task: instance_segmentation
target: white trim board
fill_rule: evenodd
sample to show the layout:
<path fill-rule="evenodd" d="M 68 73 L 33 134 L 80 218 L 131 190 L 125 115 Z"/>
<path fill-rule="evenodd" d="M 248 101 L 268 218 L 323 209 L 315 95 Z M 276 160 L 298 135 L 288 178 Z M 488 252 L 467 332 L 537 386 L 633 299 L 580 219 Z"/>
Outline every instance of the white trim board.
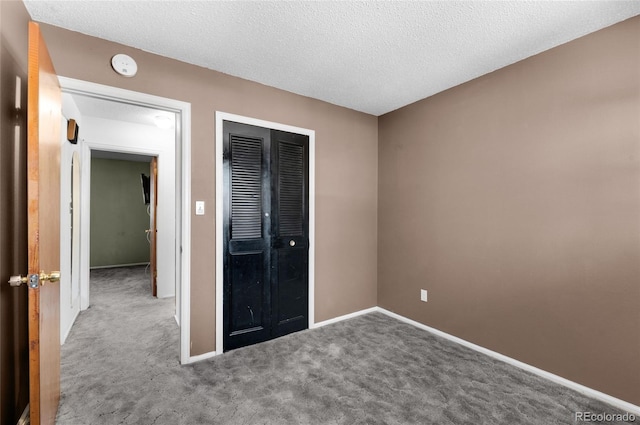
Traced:
<path fill-rule="evenodd" d="M 68 94 L 62 94 L 62 112 L 60 142 L 60 229 L 66 229 L 63 234 L 70 234 L 70 238 L 60 237 L 60 268 L 61 276 L 59 284 L 60 290 L 60 341 L 63 345 L 81 309 L 81 278 L 81 264 L 84 260 L 84 253 L 80 249 L 80 232 L 81 192 L 82 182 L 80 177 L 83 164 L 80 159 L 81 153 L 81 146 L 69 143 L 66 136 L 67 120 L 73 118 L 82 128 L 83 124 L 82 117 L 73 100 Z M 77 221 L 75 230 L 73 224 L 74 217 Z M 75 212 L 70 207 L 75 202 Z"/>
<path fill-rule="evenodd" d="M 453 342 L 464 346 L 473 350 L 529 372 L 556 383 L 574 390 L 587 396 L 598 400 L 638 416 L 640 416 L 640 406 L 622 400 L 575 382 L 543 370 L 486 348 L 431 327 L 380 307 L 374 307 L 341 316 L 314 324 L 313 328 L 317 328 L 360 316 L 366 314 L 374 312 L 378 312 L 416 327 Z"/>
<path fill-rule="evenodd" d="M 223 354 L 216 351 L 211 351 L 213 352 L 208 352 L 200 355 L 192 356 L 189 359 L 189 363 L 194 363 L 206 360 L 217 356 L 221 354 Z"/>
<path fill-rule="evenodd" d="M 89 268 L 90 270 L 99 269 L 117 268 L 124 267 L 129 267 L 140 266 L 145 265 L 145 266 L 149 264 L 149 262 L 141 262 L 139 263 L 130 263 L 124 264 L 110 265 L 94 266 L 90 266 Z"/>
<path fill-rule="evenodd" d="M 392 312 L 378 306 L 376 310 L 381 313 L 451 341 L 511 365 L 532 373 L 546 379 L 574 390 L 587 396 L 601 401 L 640 417 L 640 406 L 622 400 L 575 382 L 543 370 L 486 348 L 470 342 L 434 328 Z"/>
<path fill-rule="evenodd" d="M 548 380 L 576 391 L 587 396 L 633 414 L 640 417 L 640 406 L 638 406 L 583 385 L 551 373 L 478 345 L 426 325 L 380 307 L 372 307 L 309 325 L 311 329 L 315 329 L 374 312 L 378 312 L 416 327 L 453 342 L 464 346 L 478 352 L 534 374 Z M 221 353 L 215 351 L 190 358 L 194 362 L 213 357 Z"/>
<path fill-rule="evenodd" d="M 309 249 L 308 253 L 309 259 L 308 264 L 309 284 L 308 291 L 309 297 L 308 304 L 309 328 L 313 328 L 315 324 L 315 185 L 315 131 L 298 127 L 227 113 L 216 111 L 215 115 L 216 131 L 215 147 L 216 179 L 216 277 L 215 281 L 216 291 L 216 352 L 223 353 L 223 249 L 223 207 L 224 203 L 223 196 L 224 192 L 223 183 L 223 121 L 232 121 L 255 126 L 278 130 L 309 136 Z"/>
<path fill-rule="evenodd" d="M 61 342 L 60 346 L 64 345 L 72 329 L 72 326 L 69 326 L 66 330 L 62 330 Z M 77 309 L 77 310 L 73 312 L 73 317 L 72 315 L 71 323 L 73 324 L 79 315 L 80 313 L 80 309 Z"/>
<path fill-rule="evenodd" d="M 186 102 L 84 81 L 59 76 L 62 92 L 96 97 L 101 99 L 137 105 L 174 112 L 178 117 L 175 130 L 175 181 L 180 183 L 176 184 L 175 197 L 175 252 L 176 312 L 180 319 L 180 363 L 187 364 L 190 352 L 190 272 L 191 208 L 190 204 L 191 194 L 191 104 Z M 98 143 L 84 143 L 82 149 L 82 163 L 89 164 L 91 149 L 155 155 L 154 150 L 136 149 L 132 150 Z M 89 199 L 88 192 L 89 181 L 84 173 L 81 191 L 81 202 L 84 203 L 84 199 Z M 89 278 L 89 270 L 88 261 L 82 261 L 80 275 L 82 280 L 88 282 Z M 80 249 L 88 258 L 89 248 L 89 238 L 81 235 Z M 81 215 L 81 228 L 89 229 L 88 212 Z M 88 307 L 88 289 L 86 294 L 81 294 L 81 305 L 84 310 Z M 82 167 L 85 172 L 88 167 Z"/>
<path fill-rule="evenodd" d="M 366 309 L 340 316 L 320 322 L 316 323 L 309 328 L 318 328 L 345 320 L 353 318 L 370 313 L 375 312 L 379 312 L 381 308 L 377 307 L 373 307 Z"/>

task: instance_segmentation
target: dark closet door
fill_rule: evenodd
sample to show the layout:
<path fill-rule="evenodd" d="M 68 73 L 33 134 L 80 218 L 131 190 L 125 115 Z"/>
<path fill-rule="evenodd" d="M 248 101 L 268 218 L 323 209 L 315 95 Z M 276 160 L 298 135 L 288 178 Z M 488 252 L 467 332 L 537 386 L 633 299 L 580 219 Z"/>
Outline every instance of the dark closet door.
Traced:
<path fill-rule="evenodd" d="M 271 254 L 272 268 L 272 337 L 280 336 L 308 328 L 308 251 L 309 247 L 308 166 L 308 136 L 280 131 L 271 130 L 272 220 L 272 250 Z"/>
<path fill-rule="evenodd" d="M 224 260 L 223 309 L 224 351 L 260 342 L 308 328 L 308 235 L 309 221 L 308 192 L 308 137 L 296 134 L 225 121 L 223 130 L 224 138 L 223 154 L 224 198 Z"/>
<path fill-rule="evenodd" d="M 224 282 L 223 286 L 224 350 L 231 349 L 271 339 L 270 233 L 270 187 L 269 183 L 270 165 L 269 145 L 270 135 L 269 130 L 226 121 L 224 127 L 223 163 L 224 187 Z"/>

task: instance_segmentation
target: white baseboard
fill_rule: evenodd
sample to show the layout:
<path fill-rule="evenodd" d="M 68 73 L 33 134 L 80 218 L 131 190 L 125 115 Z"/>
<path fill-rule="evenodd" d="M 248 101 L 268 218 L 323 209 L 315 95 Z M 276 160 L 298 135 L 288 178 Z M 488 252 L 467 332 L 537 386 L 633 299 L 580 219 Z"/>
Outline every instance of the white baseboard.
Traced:
<path fill-rule="evenodd" d="M 314 329 L 334 323 L 335 323 L 369 313 L 379 311 L 379 307 L 374 307 L 330 319 L 311 325 L 310 329 Z M 194 363 L 200 361 L 208 359 L 216 356 L 223 353 L 216 351 L 212 351 L 196 356 L 191 356 L 186 364 Z"/>
<path fill-rule="evenodd" d="M 373 307 L 362 310 L 313 324 L 309 329 L 314 329 L 373 312 L 379 312 L 386 315 L 446 339 L 524 370 L 593 398 L 640 417 L 640 406 L 625 401 L 591 388 L 546 371 L 486 348 L 400 315 L 392 312 L 380 307 Z M 214 357 L 220 353 L 215 351 L 204 354 L 190 357 L 188 363 L 192 363 Z"/>
<path fill-rule="evenodd" d="M 567 379 L 491 350 L 454 336 L 400 315 L 379 307 L 376 307 L 377 311 L 426 331 L 484 354 L 504 362 L 510 365 L 517 367 L 564 386 L 590 397 L 596 399 L 640 417 L 640 406 L 638 406 Z"/>
<path fill-rule="evenodd" d="M 64 345 L 64 344 L 70 333 L 80 312 L 80 309 L 77 309 L 71 322 L 68 328 L 65 332 L 60 344 L 61 346 Z"/>
<path fill-rule="evenodd" d="M 348 314 L 312 324 L 311 329 L 313 329 L 321 327 L 342 321 L 373 312 L 380 311 L 378 307 L 373 307 L 358 311 Z"/>
<path fill-rule="evenodd" d="M 30 424 L 30 406 L 28 403 L 23 412 L 17 423 L 17 425 L 26 425 Z"/>
<path fill-rule="evenodd" d="M 186 364 L 196 363 L 197 362 L 212 358 L 222 353 L 220 353 L 216 351 L 211 351 L 213 352 L 208 352 L 200 355 L 194 356 L 190 356 Z"/>

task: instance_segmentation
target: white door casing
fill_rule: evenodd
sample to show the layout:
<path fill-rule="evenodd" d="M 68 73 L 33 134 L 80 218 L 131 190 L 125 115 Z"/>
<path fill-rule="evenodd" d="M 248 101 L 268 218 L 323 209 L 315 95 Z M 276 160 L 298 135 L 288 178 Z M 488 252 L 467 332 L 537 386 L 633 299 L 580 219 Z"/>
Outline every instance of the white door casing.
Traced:
<path fill-rule="evenodd" d="M 171 147 L 164 146 L 135 139 L 137 130 L 134 124 L 128 127 L 132 134 L 120 134 L 117 138 L 109 137 L 109 120 L 83 117 L 85 126 L 80 128 L 80 137 L 78 142 L 81 152 L 82 173 L 80 226 L 81 230 L 80 250 L 83 254 L 80 266 L 81 296 L 80 303 L 82 310 L 89 307 L 89 241 L 90 169 L 91 150 L 96 150 L 158 156 L 160 176 L 165 178 L 159 182 L 160 189 L 164 186 L 168 191 L 165 195 L 159 194 L 160 202 L 158 224 L 167 230 L 159 238 L 158 262 L 164 265 L 164 270 L 159 270 L 159 297 L 176 296 L 176 320 L 180 326 L 180 360 L 182 364 L 191 363 L 190 350 L 190 229 L 191 157 L 190 153 L 191 139 L 191 107 L 189 103 L 84 81 L 60 77 L 60 82 L 63 92 L 95 97 L 105 100 L 121 102 L 174 112 L 178 117 Z M 168 290 L 166 283 L 160 293 L 160 273 L 174 290 Z"/>

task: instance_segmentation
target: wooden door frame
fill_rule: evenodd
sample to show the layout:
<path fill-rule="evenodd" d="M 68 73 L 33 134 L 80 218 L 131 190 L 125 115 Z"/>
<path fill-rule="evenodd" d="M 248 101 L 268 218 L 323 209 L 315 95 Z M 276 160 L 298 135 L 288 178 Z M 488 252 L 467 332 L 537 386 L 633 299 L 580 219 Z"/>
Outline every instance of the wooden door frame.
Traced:
<path fill-rule="evenodd" d="M 181 101 L 64 77 L 59 77 L 60 83 L 63 93 L 79 94 L 114 101 L 170 111 L 178 114 L 179 120 L 176 130 L 175 141 L 176 197 L 182 201 L 176 204 L 176 242 L 175 251 L 176 311 L 176 320 L 180 328 L 180 363 L 186 364 L 194 361 L 190 354 L 190 313 L 191 211 L 191 104 Z M 87 143 L 83 145 L 82 161 L 85 165 L 83 172 L 87 170 L 87 162 L 90 158 L 90 149 L 113 151 L 113 147 L 92 143 Z M 81 233 L 80 249 L 85 253 L 89 253 L 89 239 L 86 231 Z M 81 204 L 86 205 L 88 185 L 83 173 L 81 193 Z M 87 283 L 89 278 L 88 257 L 86 261 L 82 261 L 80 276 Z M 126 153 L 135 153 L 153 156 L 159 155 L 154 149 L 129 151 L 119 148 Z M 81 215 L 81 229 L 89 229 L 89 215 L 83 211 Z M 88 298 L 81 294 L 81 307 L 85 310 L 88 306 Z"/>
<path fill-rule="evenodd" d="M 61 92 L 56 73 L 45 41 L 37 23 L 30 21 L 28 25 L 27 168 L 27 202 L 28 272 L 29 276 L 28 293 L 29 386 L 29 408 L 30 422 L 35 425 L 54 424 L 60 398 L 60 283 L 55 281 L 45 283 L 49 278 L 43 278 L 41 274 L 60 270 L 60 177 Z"/>
<path fill-rule="evenodd" d="M 255 126 L 305 135 L 309 137 L 309 233 L 308 266 L 308 327 L 312 328 L 315 323 L 315 188 L 315 131 L 303 128 L 239 115 L 216 111 L 215 116 L 216 129 L 215 152 L 216 176 L 216 275 L 215 282 L 216 294 L 215 309 L 216 319 L 216 348 L 214 352 L 201 355 L 198 359 L 202 359 L 223 353 L 223 285 L 224 281 L 223 258 L 223 246 L 224 242 L 223 221 L 224 192 L 223 181 L 223 121 L 232 121 Z"/>
<path fill-rule="evenodd" d="M 157 165 L 158 161 L 158 156 L 153 156 L 151 160 L 150 167 L 150 217 L 151 225 L 149 230 L 150 232 L 148 239 L 150 243 L 150 262 L 151 288 L 153 297 L 157 297 L 157 216 L 158 184 L 158 169 Z"/>

